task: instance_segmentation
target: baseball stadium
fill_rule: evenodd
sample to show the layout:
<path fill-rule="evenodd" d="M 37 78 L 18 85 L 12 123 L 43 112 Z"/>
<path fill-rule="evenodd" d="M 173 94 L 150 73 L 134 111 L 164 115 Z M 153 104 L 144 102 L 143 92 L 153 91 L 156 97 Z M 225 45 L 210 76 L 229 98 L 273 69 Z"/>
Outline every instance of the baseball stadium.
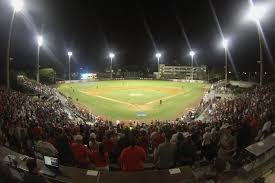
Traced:
<path fill-rule="evenodd" d="M 275 0 L 259 0 L 149 1 L 109 1 L 99 0 L 87 1 L 65 0 L 0 0 L 0 176 L 0 183 L 250 183 L 275 183 L 275 38 L 274 34 Z"/>

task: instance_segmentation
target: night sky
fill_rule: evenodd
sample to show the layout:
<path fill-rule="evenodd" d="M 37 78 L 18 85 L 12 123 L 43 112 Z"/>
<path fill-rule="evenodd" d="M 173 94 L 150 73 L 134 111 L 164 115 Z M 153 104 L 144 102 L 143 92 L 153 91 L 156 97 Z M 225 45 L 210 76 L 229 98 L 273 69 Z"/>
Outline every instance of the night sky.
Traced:
<path fill-rule="evenodd" d="M 116 55 L 114 62 L 114 68 L 130 67 L 129 68 L 147 69 L 151 72 L 156 71 L 157 67 L 156 63 L 155 52 L 159 50 L 162 54 L 161 63 L 170 64 L 190 64 L 189 47 L 183 32 L 183 28 L 193 50 L 197 52 L 196 60 L 197 64 L 218 68 L 222 68 L 224 63 L 224 52 L 220 45 L 221 36 L 208 0 L 185 0 L 171 1 L 153 0 L 141 1 L 129 0 L 125 1 L 121 0 L 105 0 L 24 0 L 24 12 L 16 14 L 11 47 L 12 67 L 18 70 L 31 70 L 35 71 L 36 55 L 37 46 L 34 38 L 38 33 L 42 33 L 46 42 L 41 51 L 41 67 L 52 67 L 57 70 L 59 75 L 63 74 L 68 62 L 67 51 L 73 51 L 72 63 L 72 70 L 78 72 L 80 68 L 93 72 L 100 72 L 109 66 L 108 52 L 113 51 Z M 230 39 L 230 52 L 235 65 L 238 71 L 253 72 L 258 71 L 257 61 L 259 56 L 257 31 L 254 22 L 245 22 L 243 18 L 248 7 L 248 0 L 212 0 L 223 34 Z M 10 0 L 0 0 L 0 51 L 1 71 L 2 75 L 5 57 L 8 35 L 8 28 L 12 13 L 12 9 L 10 5 Z M 275 0 L 260 0 L 253 3 L 264 2 L 269 4 L 269 11 L 261 23 L 272 56 L 275 52 Z M 275 61 L 264 51 L 266 64 Z M 266 68 L 270 71 L 270 67 Z"/>

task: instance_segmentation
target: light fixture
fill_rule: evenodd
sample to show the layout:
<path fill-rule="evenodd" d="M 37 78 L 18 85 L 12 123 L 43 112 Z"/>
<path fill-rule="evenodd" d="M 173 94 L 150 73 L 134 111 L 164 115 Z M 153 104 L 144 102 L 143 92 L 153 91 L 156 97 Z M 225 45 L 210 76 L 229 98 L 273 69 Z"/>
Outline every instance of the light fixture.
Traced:
<path fill-rule="evenodd" d="M 156 53 L 156 55 L 155 55 L 158 59 L 162 56 L 161 53 Z"/>
<path fill-rule="evenodd" d="M 37 42 L 39 47 L 41 47 L 43 45 L 44 41 L 43 37 L 40 35 L 38 36 L 37 37 Z"/>
<path fill-rule="evenodd" d="M 23 1 L 21 0 L 12 0 L 11 4 L 14 9 L 15 12 L 21 11 L 23 8 Z"/>
<path fill-rule="evenodd" d="M 114 58 L 115 56 L 115 54 L 111 52 L 110 54 L 109 52 L 109 56 L 110 58 Z"/>
<path fill-rule="evenodd" d="M 228 47 L 228 40 L 227 39 L 223 39 L 222 42 L 222 47 L 225 49 L 229 48 Z"/>
<path fill-rule="evenodd" d="M 192 58 L 193 57 L 195 56 L 195 52 L 194 51 L 190 51 L 189 54 Z"/>

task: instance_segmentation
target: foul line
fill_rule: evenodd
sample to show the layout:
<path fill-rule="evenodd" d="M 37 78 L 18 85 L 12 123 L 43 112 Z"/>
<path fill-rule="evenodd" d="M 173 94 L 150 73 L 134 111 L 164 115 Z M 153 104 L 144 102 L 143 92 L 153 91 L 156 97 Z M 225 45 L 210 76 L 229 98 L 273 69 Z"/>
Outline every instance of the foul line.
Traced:
<path fill-rule="evenodd" d="M 130 103 L 121 101 L 114 99 L 106 97 L 105 97 L 98 95 L 92 95 L 90 96 L 94 96 L 102 99 L 109 100 L 110 101 L 119 103 L 128 105 L 132 106 L 136 106 L 135 105 Z M 90 95 L 88 92 L 85 92 L 81 91 L 81 92 L 86 94 L 89 95 Z"/>
<path fill-rule="evenodd" d="M 158 102 L 161 100 L 166 101 L 179 95 L 180 95 L 184 93 L 179 93 L 177 94 L 165 97 L 151 101 L 145 104 L 150 104 Z"/>

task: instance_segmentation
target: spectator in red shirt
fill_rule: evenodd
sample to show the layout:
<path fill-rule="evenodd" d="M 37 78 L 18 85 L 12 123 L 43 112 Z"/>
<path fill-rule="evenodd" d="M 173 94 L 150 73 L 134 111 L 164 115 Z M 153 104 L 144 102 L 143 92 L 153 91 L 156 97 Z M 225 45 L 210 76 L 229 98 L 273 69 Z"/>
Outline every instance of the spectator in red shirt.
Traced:
<path fill-rule="evenodd" d="M 90 168 L 91 163 L 90 160 L 90 153 L 89 149 L 82 144 L 83 138 L 81 135 L 76 135 L 74 141 L 75 139 L 75 143 L 72 144 L 71 147 L 75 162 L 78 167 L 83 168 Z"/>
<path fill-rule="evenodd" d="M 99 144 L 99 148 L 98 151 L 96 151 L 92 152 L 92 159 L 95 164 L 96 170 L 109 171 L 109 158 L 108 153 L 104 151 L 104 144 L 100 143 L 102 144 Z"/>
<path fill-rule="evenodd" d="M 42 135 L 43 133 L 43 129 L 38 125 L 40 124 L 35 124 L 35 127 L 33 129 L 33 134 L 35 139 L 39 139 Z"/>
<path fill-rule="evenodd" d="M 144 163 L 146 156 L 146 154 L 143 148 L 139 146 L 136 145 L 136 141 L 135 137 L 131 136 L 130 141 L 130 146 L 124 149 L 123 150 L 121 154 L 119 160 L 123 171 L 136 171 L 143 170 L 144 168 Z"/>
<path fill-rule="evenodd" d="M 114 151 L 115 145 L 111 138 L 112 137 L 111 133 L 107 133 L 106 138 L 107 139 L 103 141 L 104 147 L 104 151 L 106 152 L 111 156 L 112 156 Z"/>
<path fill-rule="evenodd" d="M 153 138 L 153 140 L 152 138 L 154 148 L 158 148 L 159 145 L 165 141 L 165 137 L 162 131 L 160 129 L 155 136 Z"/>
<path fill-rule="evenodd" d="M 140 145 L 145 151 L 147 154 L 149 144 L 149 140 L 145 130 L 141 130 L 141 133 L 139 138 L 138 139 L 138 145 Z"/>

